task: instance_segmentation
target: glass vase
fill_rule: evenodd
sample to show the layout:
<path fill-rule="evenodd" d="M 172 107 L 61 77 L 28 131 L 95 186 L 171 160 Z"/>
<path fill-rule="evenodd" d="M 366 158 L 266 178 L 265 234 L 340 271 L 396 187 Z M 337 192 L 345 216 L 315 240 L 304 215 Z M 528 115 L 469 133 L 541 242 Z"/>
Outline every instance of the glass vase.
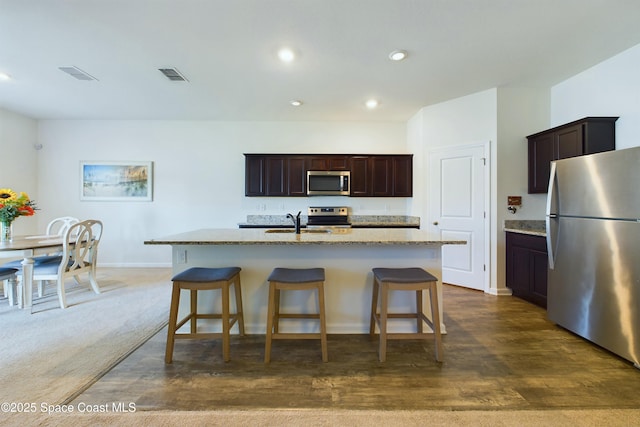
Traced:
<path fill-rule="evenodd" d="M 3 221 L 1 222 L 0 223 L 0 242 L 7 242 L 11 241 L 12 236 L 11 233 L 11 222 L 7 222 Z"/>

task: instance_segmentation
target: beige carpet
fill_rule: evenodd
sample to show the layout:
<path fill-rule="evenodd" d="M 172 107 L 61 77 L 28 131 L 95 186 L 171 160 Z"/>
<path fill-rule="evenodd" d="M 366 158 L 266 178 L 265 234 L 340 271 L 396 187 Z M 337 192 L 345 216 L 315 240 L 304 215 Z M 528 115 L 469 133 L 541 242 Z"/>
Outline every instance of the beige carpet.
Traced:
<path fill-rule="evenodd" d="M 640 425 L 640 410 L 569 410 L 535 411 L 385 411 L 279 409 L 242 411 L 233 410 L 182 412 L 159 411 L 149 412 L 95 414 L 91 413 L 57 414 L 39 414 L 5 418 L 1 425 L 22 426 L 29 425 L 52 426 L 125 426 L 148 427 L 198 426 L 250 426 L 254 427 L 307 426 L 311 427 L 356 426 L 391 426 L 414 427 L 423 426 L 534 427 L 542 426 L 549 427 L 627 427 Z"/>
<path fill-rule="evenodd" d="M 62 311 L 58 305 L 54 286 L 48 287 L 44 298 L 35 300 L 32 311 L 9 307 L 6 300 L 0 301 L 0 383 L 0 402 L 29 402 L 53 404 L 61 403 L 93 382 L 110 368 L 163 327 L 167 323 L 170 297 L 170 269 L 111 269 L 107 271 L 98 269 L 98 281 L 102 292 L 98 296 L 85 286 L 71 285 L 67 296 L 68 308 Z"/>

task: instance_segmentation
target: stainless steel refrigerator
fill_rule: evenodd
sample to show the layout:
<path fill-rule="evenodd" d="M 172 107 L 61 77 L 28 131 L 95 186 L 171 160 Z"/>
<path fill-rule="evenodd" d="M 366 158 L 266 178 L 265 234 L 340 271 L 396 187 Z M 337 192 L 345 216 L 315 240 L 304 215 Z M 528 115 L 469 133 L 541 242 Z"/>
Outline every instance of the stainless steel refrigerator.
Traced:
<path fill-rule="evenodd" d="M 549 320 L 632 362 L 640 369 L 640 147 L 559 160 L 552 163 L 546 213 L 547 244 L 549 259 L 547 307 Z"/>

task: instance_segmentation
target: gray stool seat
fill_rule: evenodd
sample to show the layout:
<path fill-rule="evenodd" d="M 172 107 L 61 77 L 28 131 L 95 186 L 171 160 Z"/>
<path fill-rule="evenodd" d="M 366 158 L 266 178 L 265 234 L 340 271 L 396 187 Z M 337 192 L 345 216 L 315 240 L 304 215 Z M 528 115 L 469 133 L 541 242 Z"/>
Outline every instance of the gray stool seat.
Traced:
<path fill-rule="evenodd" d="M 174 281 L 195 282 L 207 282 L 226 281 L 230 280 L 241 271 L 241 268 L 237 267 L 210 268 L 194 267 L 177 274 L 170 280 Z"/>
<path fill-rule="evenodd" d="M 287 268 L 275 268 L 269 276 L 269 296 L 265 345 L 265 363 L 270 363 L 272 340 L 283 339 L 320 339 L 323 363 L 328 361 L 324 292 L 325 272 L 323 268 L 292 269 Z M 317 290 L 318 304 L 318 313 L 280 313 L 280 294 L 281 290 Z M 283 333 L 279 331 L 279 325 L 280 319 L 319 319 L 320 329 L 319 333 Z"/>
<path fill-rule="evenodd" d="M 372 270 L 374 275 L 381 281 L 385 281 L 399 283 L 416 283 L 433 281 L 437 281 L 437 278 L 428 272 L 421 268 L 373 268 Z"/>
<path fill-rule="evenodd" d="M 267 279 L 269 281 L 275 281 L 285 283 L 303 283 L 323 281 L 325 280 L 325 272 L 323 268 L 294 269 L 286 268 L 275 268 Z"/>
<path fill-rule="evenodd" d="M 442 361 L 442 345 L 437 287 L 438 278 L 421 268 L 372 268 L 374 278 L 370 324 L 370 334 L 374 336 L 376 323 L 380 330 L 379 359 L 383 363 L 386 359 L 387 339 L 410 339 L 427 338 L 432 334 L 423 333 L 423 322 L 432 328 L 435 345 L 435 357 L 437 361 Z M 416 291 L 416 311 L 409 313 L 388 313 L 389 291 Z M 388 318 L 416 319 L 417 332 L 393 333 L 387 333 Z M 423 290 L 428 290 L 431 310 L 431 318 L 427 317 L 423 309 Z M 378 302 L 380 298 L 380 311 L 378 314 Z"/>
<path fill-rule="evenodd" d="M 165 363 L 172 363 L 173 352 L 175 339 L 207 339 L 222 338 L 223 348 L 223 358 L 225 362 L 230 361 L 230 330 L 237 322 L 240 335 L 244 335 L 244 323 L 241 292 L 240 275 L 241 268 L 237 267 L 207 268 L 199 267 L 192 267 L 172 277 L 173 285 L 165 358 Z M 222 298 L 222 313 L 198 313 L 198 291 L 221 290 Z M 197 323 L 198 319 L 222 319 L 222 333 L 206 333 L 197 331 Z M 188 315 L 178 322 L 178 315 L 180 295 L 182 289 L 190 290 L 190 311 Z M 234 313 L 230 313 L 230 286 L 234 285 L 236 309 Z M 190 322 L 190 333 L 176 333 L 186 322 Z"/>

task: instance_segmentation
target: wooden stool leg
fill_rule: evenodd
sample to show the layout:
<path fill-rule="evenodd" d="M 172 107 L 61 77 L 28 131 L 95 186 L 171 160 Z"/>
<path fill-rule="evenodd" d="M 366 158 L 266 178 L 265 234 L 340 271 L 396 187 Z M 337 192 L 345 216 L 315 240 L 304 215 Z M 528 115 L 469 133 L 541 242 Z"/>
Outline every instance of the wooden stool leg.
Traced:
<path fill-rule="evenodd" d="M 324 286 L 321 281 L 318 286 L 318 294 L 319 312 L 320 328 L 321 340 L 322 358 L 323 362 L 328 362 L 327 336 L 326 329 L 325 305 L 324 290 Z"/>
<path fill-rule="evenodd" d="M 269 287 L 269 299 L 268 304 L 267 323 L 267 327 L 265 341 L 265 363 L 269 363 L 270 359 L 272 343 L 272 336 L 274 325 L 273 326 L 274 320 L 275 298 L 276 291 L 274 283 L 270 282 Z"/>
<path fill-rule="evenodd" d="M 281 292 L 276 282 L 273 282 L 274 290 L 274 300 L 273 323 L 273 332 L 277 334 L 279 330 L 280 304 Z"/>
<path fill-rule="evenodd" d="M 180 289 L 178 285 L 174 282 L 173 286 L 170 310 L 170 314 L 169 318 L 167 338 L 165 357 L 165 363 L 169 364 L 172 363 L 172 357 L 173 353 L 178 313 L 180 294 Z"/>
<path fill-rule="evenodd" d="M 423 333 L 423 322 L 422 318 L 423 310 L 423 291 L 421 290 L 417 290 L 416 293 L 416 310 L 417 328 L 417 332 L 419 333 Z"/>
<path fill-rule="evenodd" d="M 380 326 L 379 324 L 380 332 L 379 355 L 380 362 L 386 362 L 387 335 L 387 325 L 388 303 L 388 298 L 389 288 L 387 283 L 383 282 L 381 285 L 381 292 L 380 315 Z"/>
<path fill-rule="evenodd" d="M 378 281 L 375 276 L 373 281 L 372 302 L 371 306 L 370 329 L 370 335 L 374 335 L 375 333 L 376 316 L 377 312 L 379 292 L 379 285 Z"/>
<path fill-rule="evenodd" d="M 244 321 L 242 301 L 241 288 L 240 276 L 239 274 L 235 277 L 234 286 L 235 290 L 236 310 L 236 316 L 238 324 L 239 330 L 239 335 L 244 336 L 245 334 Z"/>
<path fill-rule="evenodd" d="M 434 332 L 435 350 L 435 355 L 436 361 L 442 361 L 443 353 L 439 309 L 437 290 L 436 284 L 433 284 L 429 289 L 430 300 L 431 302 L 432 320 Z"/>
<path fill-rule="evenodd" d="M 223 360 L 227 363 L 230 359 L 230 314 L 229 301 L 230 297 L 229 290 L 230 282 L 227 282 L 222 288 L 222 330 L 223 356 Z"/>
<path fill-rule="evenodd" d="M 190 302 L 191 316 L 192 316 L 190 321 L 191 333 L 194 334 L 197 332 L 197 299 L 198 291 L 196 290 L 192 290 L 190 291 L 191 295 L 191 304 Z"/>

